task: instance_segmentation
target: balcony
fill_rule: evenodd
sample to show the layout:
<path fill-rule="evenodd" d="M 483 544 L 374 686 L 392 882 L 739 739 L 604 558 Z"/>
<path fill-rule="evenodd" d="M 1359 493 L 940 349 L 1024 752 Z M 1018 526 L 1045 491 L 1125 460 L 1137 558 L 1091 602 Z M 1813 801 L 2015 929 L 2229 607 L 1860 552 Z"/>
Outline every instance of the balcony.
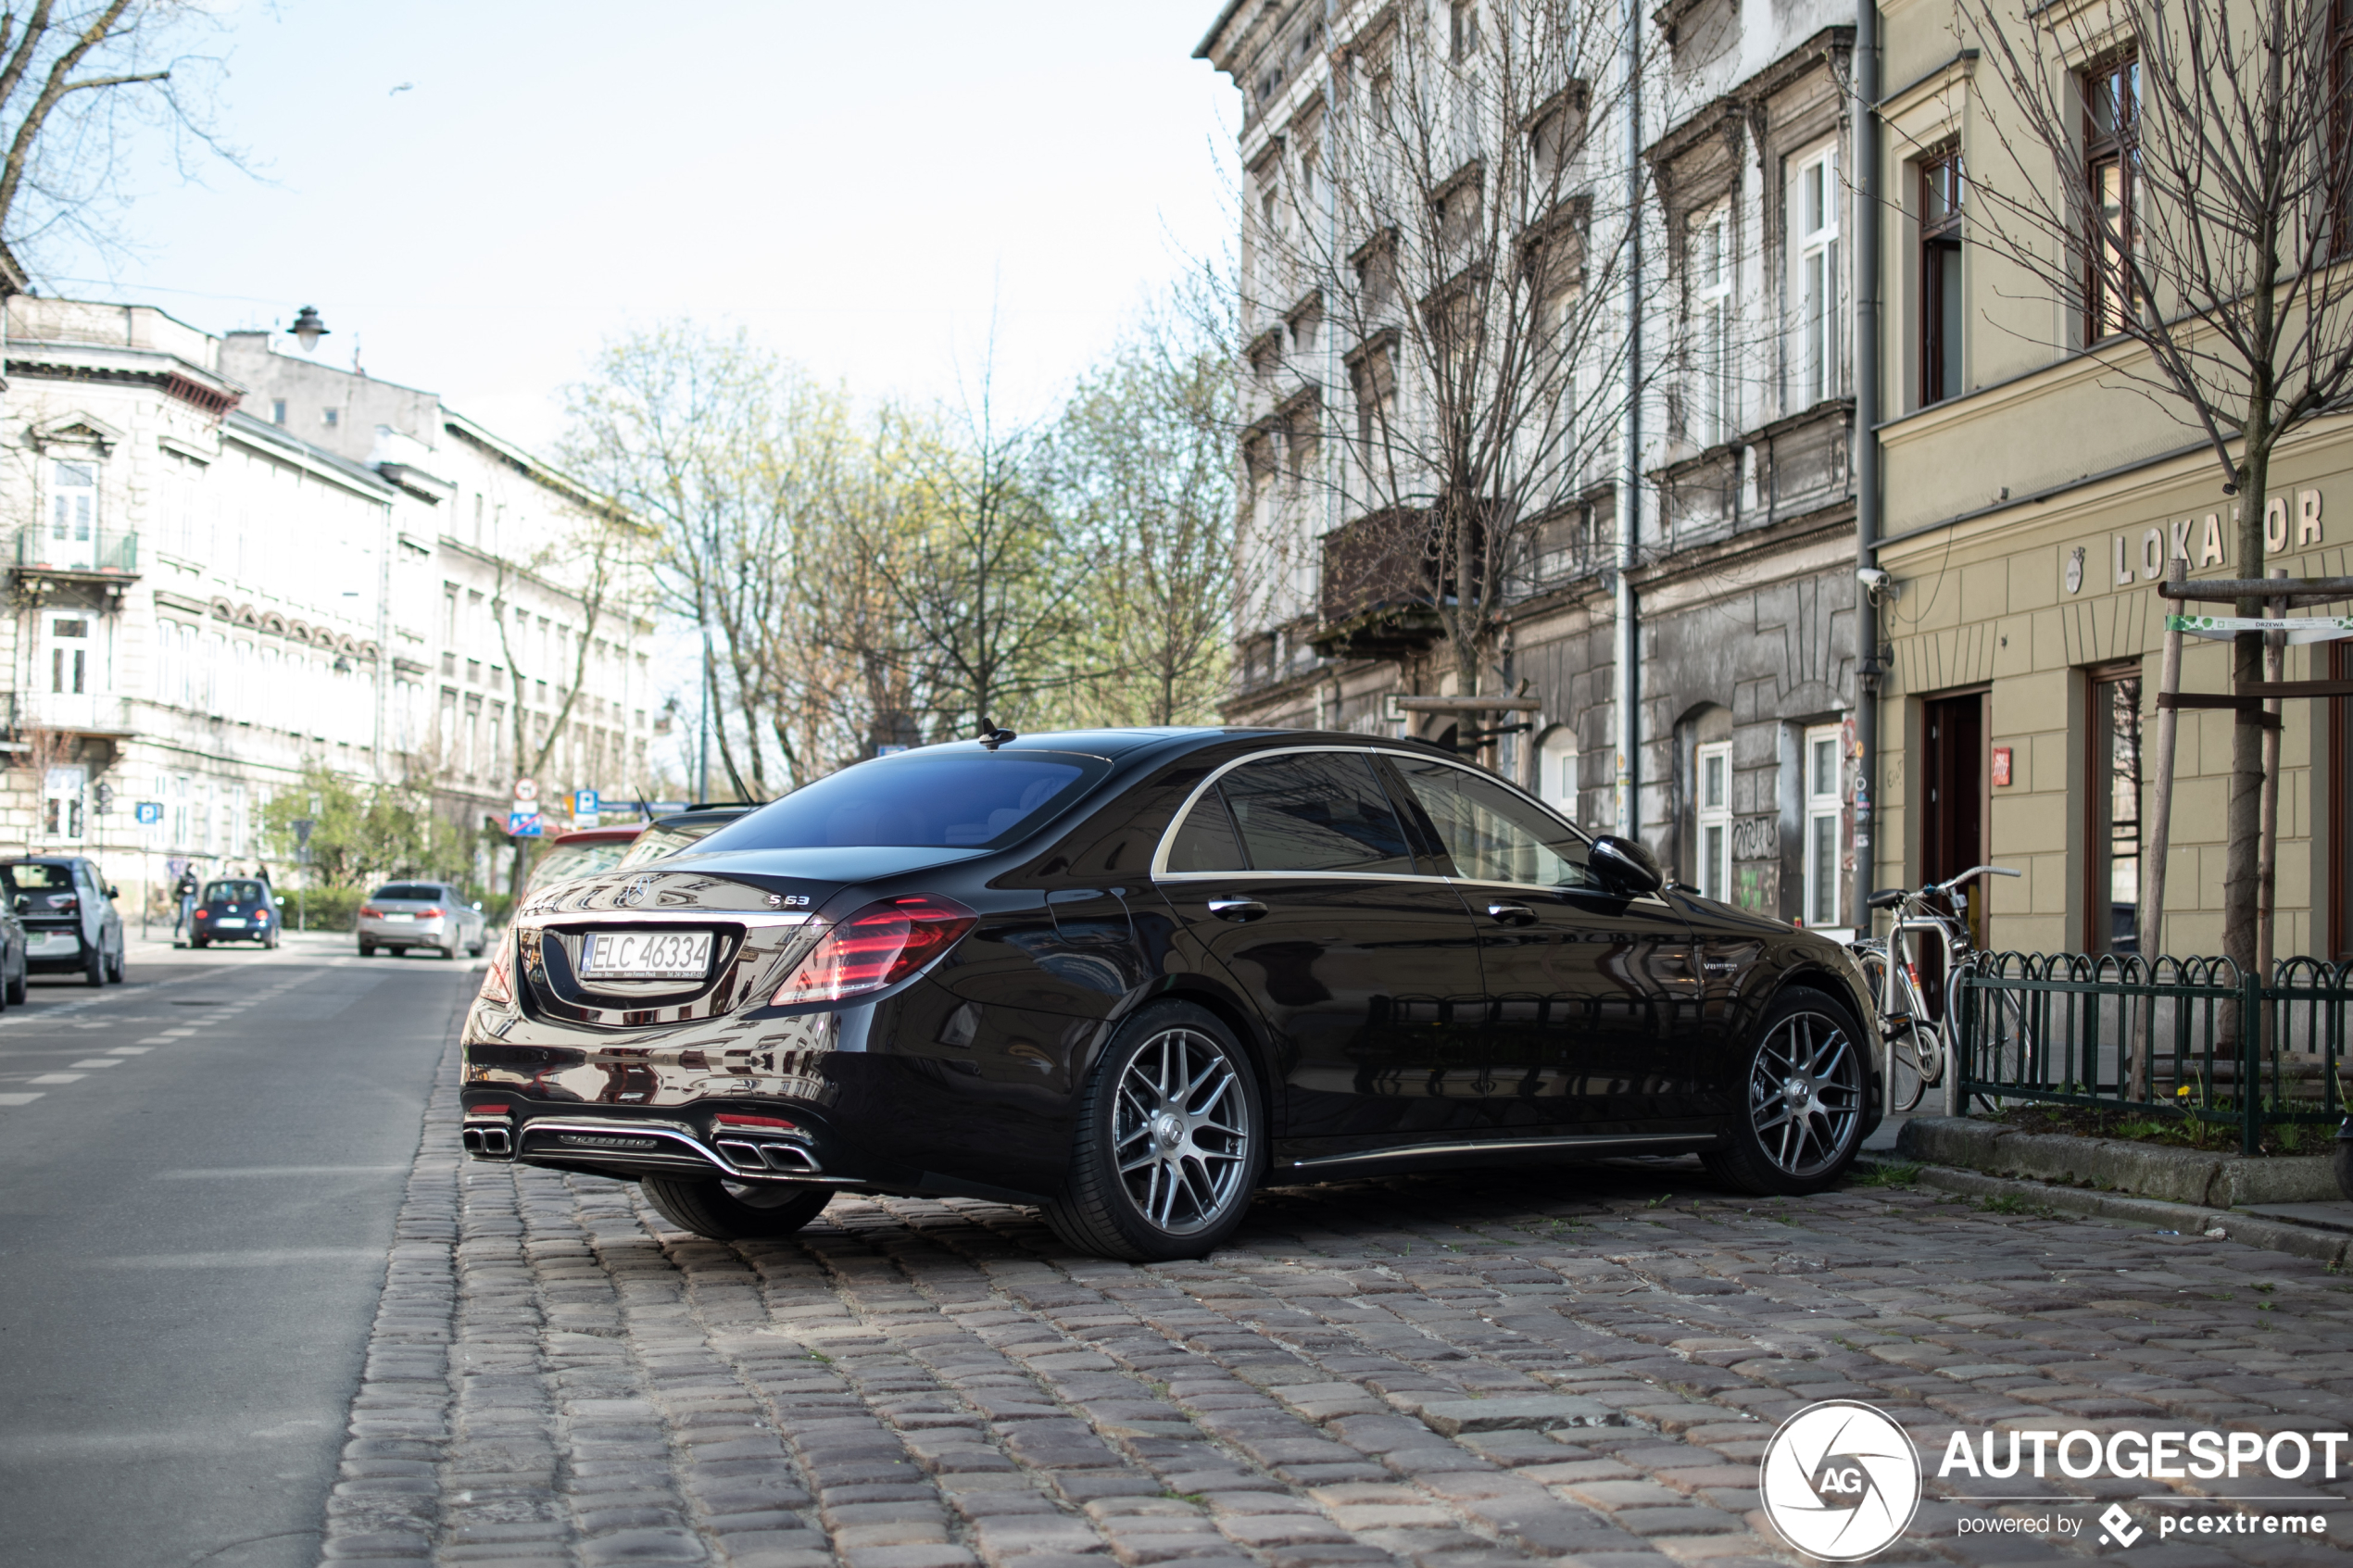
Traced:
<path fill-rule="evenodd" d="M 1443 626 L 1435 606 L 1441 592 L 1452 588 L 1438 582 L 1439 560 L 1428 511 L 1417 508 L 1389 508 L 1362 517 L 1324 536 L 1320 621 L 1311 641 L 1318 657 L 1377 659 L 1410 657 L 1443 637 Z"/>
<path fill-rule="evenodd" d="M 126 582 L 139 575 L 138 553 L 139 536 L 135 531 L 62 529 L 54 524 L 37 523 L 21 527 L 17 533 L 15 564 L 19 576 L 100 582 Z"/>

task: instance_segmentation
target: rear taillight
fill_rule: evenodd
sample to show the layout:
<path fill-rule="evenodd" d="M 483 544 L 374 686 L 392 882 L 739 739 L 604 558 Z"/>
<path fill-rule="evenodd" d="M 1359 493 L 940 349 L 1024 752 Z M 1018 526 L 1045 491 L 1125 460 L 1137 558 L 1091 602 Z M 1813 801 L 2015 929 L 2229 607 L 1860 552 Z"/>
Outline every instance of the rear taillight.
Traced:
<path fill-rule="evenodd" d="M 201 920 L 208 918 L 209 911 L 206 909 L 200 909 L 195 911 L 195 918 Z"/>
<path fill-rule="evenodd" d="M 443 909 L 438 907 L 429 907 L 419 912 L 419 919 L 440 919 L 444 913 Z"/>
<path fill-rule="evenodd" d="M 512 947 L 510 937 L 502 937 L 486 970 L 478 998 L 502 1007 L 511 1005 L 512 999 L 510 968 Z"/>
<path fill-rule="evenodd" d="M 382 911 L 371 905 L 363 904 L 360 908 L 359 912 L 361 918 L 378 919 L 382 918 Z"/>
<path fill-rule="evenodd" d="M 912 896 L 871 903 L 843 920 L 825 935 L 774 996 L 772 1006 L 837 1000 L 880 990 L 908 976 L 947 950 L 976 922 L 975 913 L 952 900 L 930 896 Z"/>

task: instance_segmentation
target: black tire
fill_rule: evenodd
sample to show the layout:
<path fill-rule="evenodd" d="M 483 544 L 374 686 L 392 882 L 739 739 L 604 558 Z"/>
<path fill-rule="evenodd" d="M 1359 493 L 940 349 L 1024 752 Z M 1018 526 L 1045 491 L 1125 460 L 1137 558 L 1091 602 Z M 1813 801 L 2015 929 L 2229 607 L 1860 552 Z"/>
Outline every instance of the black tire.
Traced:
<path fill-rule="evenodd" d="M 1701 1156 L 1707 1170 L 1718 1181 L 1748 1194 L 1797 1196 L 1827 1190 L 1840 1179 L 1859 1150 L 1869 1093 L 1868 1045 L 1848 1007 L 1826 992 L 1801 986 L 1787 989 L 1768 1007 L 1749 1045 L 1737 1057 L 1738 1075 L 1728 1087 L 1739 1109 L 1725 1131 L 1726 1146 Z"/>
<path fill-rule="evenodd" d="M 106 963 L 106 977 L 108 984 L 122 985 L 125 979 L 126 954 L 119 947 L 114 956 Z"/>
<path fill-rule="evenodd" d="M 717 1178 L 642 1177 L 640 1186 L 651 1206 L 672 1223 L 695 1235 L 720 1241 L 779 1237 L 798 1232 L 824 1208 L 833 1194 L 832 1188 L 782 1184 L 731 1184 Z"/>
<path fill-rule="evenodd" d="M 9 1005 L 23 1005 L 29 1000 L 29 960 L 20 960 L 15 976 L 6 983 L 6 1000 Z"/>
<path fill-rule="evenodd" d="M 359 956 L 364 959 L 374 957 L 377 950 L 375 947 L 362 942 L 358 948 Z"/>
<path fill-rule="evenodd" d="M 1124 1024 L 1088 1078 L 1064 1190 L 1043 1212 L 1061 1239 L 1082 1250 L 1134 1262 L 1203 1258 L 1229 1238 L 1241 1223 L 1265 1165 L 1268 1123 L 1252 1062 L 1223 1022 L 1198 1005 L 1171 1001 L 1147 1007 Z M 1172 1099 L 1159 1087 L 1175 1083 L 1199 1085 Z M 1154 1156 L 1142 1165 L 1122 1158 L 1124 1150 Z"/>
<path fill-rule="evenodd" d="M 86 984 L 93 987 L 101 987 L 106 983 L 104 960 L 101 951 L 95 947 L 85 946 L 83 952 L 83 974 Z"/>

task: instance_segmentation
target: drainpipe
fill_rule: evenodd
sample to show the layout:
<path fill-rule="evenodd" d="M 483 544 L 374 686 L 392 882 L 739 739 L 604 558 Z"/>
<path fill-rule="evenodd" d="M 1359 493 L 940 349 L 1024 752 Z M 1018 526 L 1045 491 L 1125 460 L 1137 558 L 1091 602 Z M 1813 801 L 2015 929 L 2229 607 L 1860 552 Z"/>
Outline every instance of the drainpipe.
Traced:
<path fill-rule="evenodd" d="M 1642 190 L 1641 88 L 1642 20 L 1636 0 L 1621 0 L 1621 62 L 1627 185 L 1624 324 L 1627 332 L 1625 405 L 1622 419 L 1622 471 L 1618 489 L 1615 592 L 1616 833 L 1629 838 L 1638 836 L 1640 772 L 1638 747 L 1641 740 L 1638 604 L 1630 575 L 1637 560 L 1641 511 L 1641 397 L 1642 386 L 1642 313 L 1644 308 L 1641 224 Z"/>
<path fill-rule="evenodd" d="M 1854 163 L 1859 220 L 1854 250 L 1856 392 L 1853 441 L 1856 457 L 1856 562 L 1858 571 L 1874 568 L 1881 528 L 1881 450 L 1876 430 L 1881 409 L 1880 282 L 1882 210 L 1878 103 L 1880 56 L 1878 0 L 1857 0 L 1852 81 L 1856 145 Z M 1875 595 L 1864 588 L 1856 626 L 1856 869 L 1849 924 L 1865 932 L 1870 927 L 1867 901 L 1874 882 L 1873 816 L 1877 799 L 1880 703 L 1880 644 Z"/>

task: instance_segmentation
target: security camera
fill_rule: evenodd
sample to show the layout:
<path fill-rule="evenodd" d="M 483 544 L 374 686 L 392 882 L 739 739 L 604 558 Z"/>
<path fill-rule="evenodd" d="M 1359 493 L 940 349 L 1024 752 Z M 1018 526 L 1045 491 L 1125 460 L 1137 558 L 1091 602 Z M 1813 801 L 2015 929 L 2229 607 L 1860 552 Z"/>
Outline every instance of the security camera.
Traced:
<path fill-rule="evenodd" d="M 1892 580 L 1889 573 L 1882 570 L 1875 568 L 1860 568 L 1856 572 L 1856 579 L 1868 589 L 1875 593 L 1884 590 L 1891 584 Z"/>

